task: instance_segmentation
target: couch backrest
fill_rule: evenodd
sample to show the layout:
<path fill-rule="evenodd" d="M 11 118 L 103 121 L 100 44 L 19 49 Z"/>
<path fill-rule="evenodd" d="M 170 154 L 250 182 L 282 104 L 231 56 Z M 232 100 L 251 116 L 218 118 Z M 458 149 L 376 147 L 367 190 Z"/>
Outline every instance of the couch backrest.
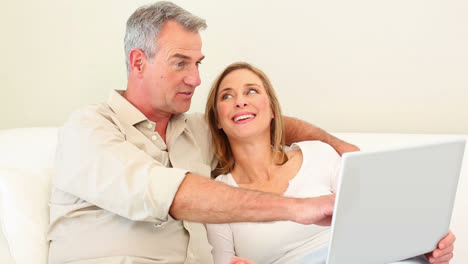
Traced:
<path fill-rule="evenodd" d="M 45 234 L 49 217 L 47 203 L 50 193 L 50 180 L 54 163 L 54 157 L 59 128 L 48 127 L 46 128 L 32 128 L 0 130 L 0 225 L 5 236 L 0 232 L 0 263 L 4 264 L 17 263 L 45 263 L 48 249 L 45 240 Z M 468 135 L 436 135 L 352 133 L 335 133 L 338 137 L 357 145 L 363 150 L 372 150 L 398 146 L 408 145 L 462 137 L 468 139 Z M 450 263 L 468 263 L 468 253 L 462 250 L 468 246 L 468 226 L 464 223 L 468 222 L 468 208 L 464 205 L 468 203 L 468 150 L 465 150 L 465 154 L 451 227 L 457 236 L 457 240 L 454 260 Z M 13 215 L 18 219 L 5 218 L 5 211 Z M 27 222 L 29 218 L 33 218 L 37 221 Z M 21 226 L 28 226 L 20 231 Z M 18 230 L 20 234 L 15 234 Z"/>

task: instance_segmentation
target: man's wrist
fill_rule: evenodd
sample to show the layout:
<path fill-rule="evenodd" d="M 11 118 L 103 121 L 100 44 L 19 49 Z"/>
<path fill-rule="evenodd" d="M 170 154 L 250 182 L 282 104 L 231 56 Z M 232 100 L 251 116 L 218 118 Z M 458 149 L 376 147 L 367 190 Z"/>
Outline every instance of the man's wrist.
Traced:
<path fill-rule="evenodd" d="M 288 198 L 287 204 L 286 205 L 286 209 L 285 211 L 287 212 L 286 219 L 287 221 L 300 222 L 300 212 L 302 211 L 301 208 L 303 208 L 303 200 L 298 198 Z"/>

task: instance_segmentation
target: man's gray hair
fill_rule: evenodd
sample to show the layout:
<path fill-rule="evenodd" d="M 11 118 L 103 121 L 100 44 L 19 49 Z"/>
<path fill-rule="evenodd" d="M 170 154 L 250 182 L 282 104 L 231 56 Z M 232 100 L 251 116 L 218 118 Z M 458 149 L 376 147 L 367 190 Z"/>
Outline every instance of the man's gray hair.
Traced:
<path fill-rule="evenodd" d="M 143 51 L 147 58 L 152 58 L 156 52 L 156 45 L 155 41 L 159 34 L 164 23 L 170 20 L 174 21 L 184 27 L 187 31 L 196 32 L 207 27 L 205 20 L 194 15 L 175 4 L 167 1 L 161 1 L 153 4 L 140 7 L 131 15 L 127 21 L 126 27 L 126 31 L 124 39 L 124 45 L 126 60 L 127 74 L 130 70 L 129 59 L 129 54 L 132 49 L 139 49 Z"/>

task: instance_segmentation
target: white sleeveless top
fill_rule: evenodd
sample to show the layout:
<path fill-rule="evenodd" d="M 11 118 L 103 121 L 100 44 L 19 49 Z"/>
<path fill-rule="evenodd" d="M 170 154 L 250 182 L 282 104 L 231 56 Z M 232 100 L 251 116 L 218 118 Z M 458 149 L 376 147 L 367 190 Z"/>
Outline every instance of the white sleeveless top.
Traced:
<path fill-rule="evenodd" d="M 313 225 L 304 225 L 288 221 L 276 221 L 278 222 L 257 223 L 207 224 L 208 239 L 213 248 L 212 252 L 215 264 L 227 264 L 234 255 L 252 260 L 259 264 L 267 264 L 271 263 L 280 264 L 293 263 L 308 253 L 327 244 L 329 237 L 329 227 Z M 295 177 L 289 181 L 289 186 L 283 195 L 290 197 L 311 197 L 335 193 L 341 158 L 332 147 L 319 141 L 307 141 L 293 144 L 289 150 L 301 149 L 303 156 L 303 162 L 299 171 Z M 218 176 L 216 180 L 232 186 L 239 187 L 230 173 Z"/>

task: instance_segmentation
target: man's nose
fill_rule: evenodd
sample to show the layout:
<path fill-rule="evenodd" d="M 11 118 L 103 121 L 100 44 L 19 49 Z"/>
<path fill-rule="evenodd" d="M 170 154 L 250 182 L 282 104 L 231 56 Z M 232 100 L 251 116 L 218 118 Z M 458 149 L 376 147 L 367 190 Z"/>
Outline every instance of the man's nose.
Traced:
<path fill-rule="evenodd" d="M 201 84 L 201 79 L 199 73 L 199 71 L 197 67 L 192 68 L 190 71 L 184 78 L 184 80 L 185 84 L 189 85 L 195 88 Z"/>

